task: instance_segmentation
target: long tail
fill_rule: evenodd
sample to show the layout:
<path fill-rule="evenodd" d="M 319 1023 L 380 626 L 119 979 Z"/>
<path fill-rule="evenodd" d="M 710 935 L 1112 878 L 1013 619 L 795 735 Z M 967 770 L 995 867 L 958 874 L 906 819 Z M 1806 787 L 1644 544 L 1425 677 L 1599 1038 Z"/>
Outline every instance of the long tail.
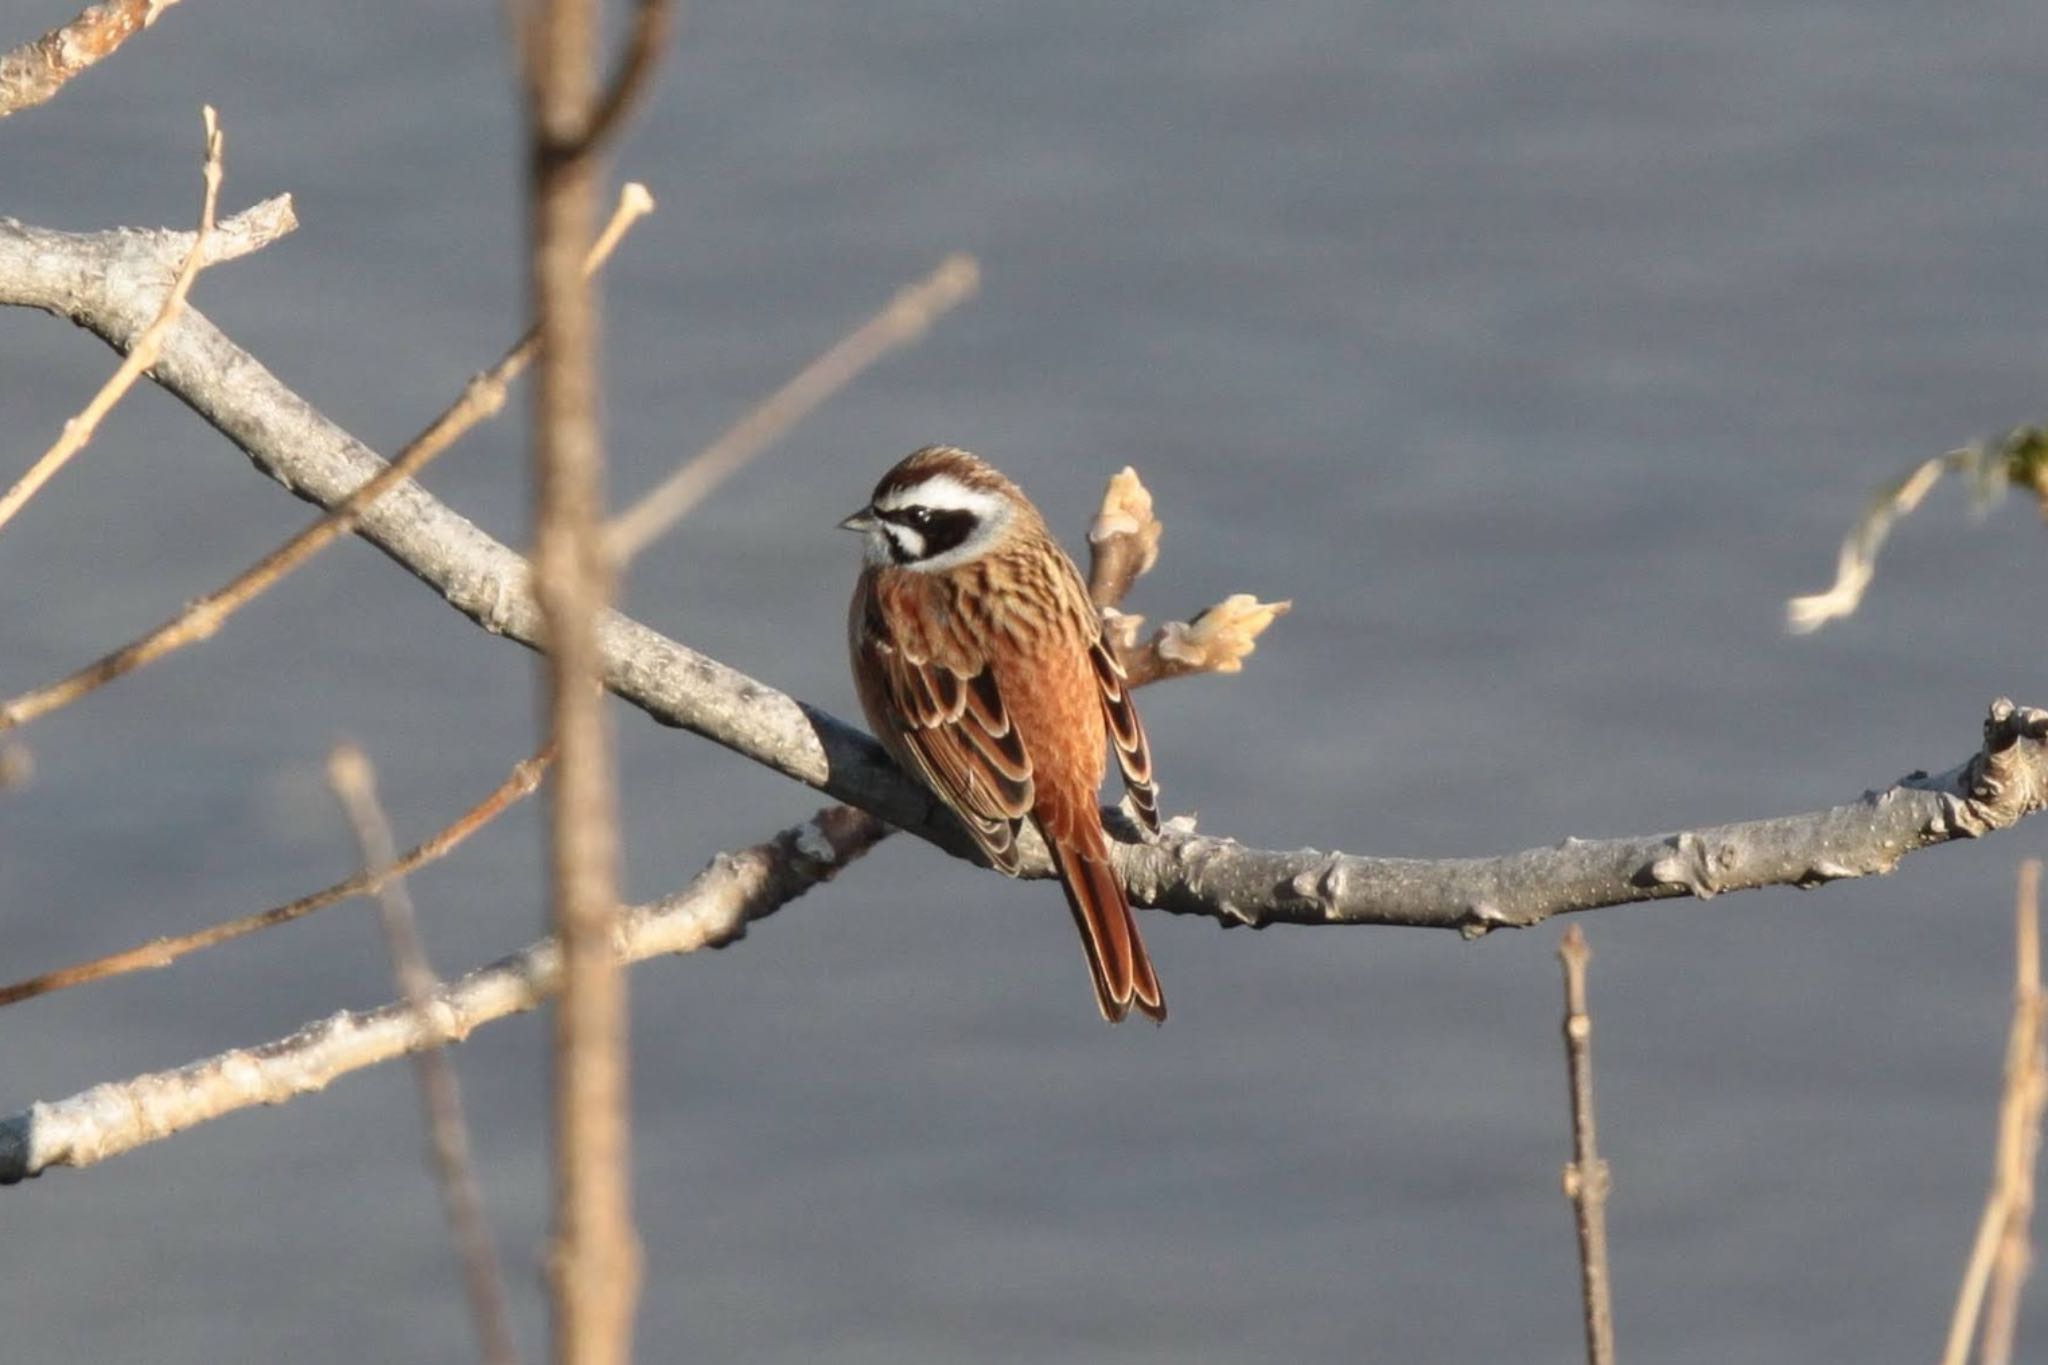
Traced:
<path fill-rule="evenodd" d="M 1081 936 L 1101 1014 L 1110 1022 L 1122 1022 L 1132 1005 L 1157 1022 L 1166 1020 L 1166 1008 L 1160 986 L 1133 917 L 1125 891 L 1108 860 L 1048 839 L 1053 860 Z"/>

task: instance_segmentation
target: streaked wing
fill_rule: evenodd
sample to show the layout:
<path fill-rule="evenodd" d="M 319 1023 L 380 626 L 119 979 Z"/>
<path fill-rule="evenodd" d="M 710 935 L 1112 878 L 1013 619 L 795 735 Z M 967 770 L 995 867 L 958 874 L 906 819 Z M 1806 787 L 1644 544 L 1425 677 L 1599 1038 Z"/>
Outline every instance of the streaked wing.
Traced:
<path fill-rule="evenodd" d="M 1157 793 L 1147 739 L 1130 694 L 1126 675 L 1109 647 L 1099 637 L 1089 651 L 1100 690 L 1106 725 L 1128 792 L 1142 824 L 1152 833 L 1159 832 Z"/>
<path fill-rule="evenodd" d="M 1032 765 L 988 669 L 964 676 L 946 664 L 917 657 L 899 645 L 871 639 L 864 647 L 899 728 L 900 749 L 926 783 L 958 816 L 995 867 L 1013 876 L 1019 870 L 1016 831 L 1032 809 L 1034 794 Z"/>

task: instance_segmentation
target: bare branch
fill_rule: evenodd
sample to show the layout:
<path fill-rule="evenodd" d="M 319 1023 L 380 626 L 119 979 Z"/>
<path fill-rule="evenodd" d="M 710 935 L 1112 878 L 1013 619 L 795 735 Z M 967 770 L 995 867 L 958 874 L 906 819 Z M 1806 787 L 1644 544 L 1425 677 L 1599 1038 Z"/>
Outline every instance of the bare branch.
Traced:
<path fill-rule="evenodd" d="M 270 1044 L 235 1050 L 171 1071 L 131 1078 L 0 1119 L 0 1183 L 12 1183 L 57 1167 L 85 1167 L 235 1111 L 322 1090 L 338 1077 L 417 1050 L 460 1041 L 484 1023 L 536 1007 L 559 987 L 561 958 L 551 937 L 463 977 L 435 992 L 426 1016 L 403 1002 L 364 1012 L 341 1012 Z M 624 963 L 721 946 L 742 937 L 748 924 L 832 877 L 885 832 L 879 822 L 862 813 L 835 806 L 764 844 L 716 858 L 688 887 L 664 900 L 627 911 L 617 924 L 616 954 Z"/>
<path fill-rule="evenodd" d="M 2035 1205 L 2035 1173 L 2040 1146 L 2044 1109 L 2048 1107 L 2048 1004 L 2044 1002 L 2040 964 L 2039 888 L 2041 860 L 2031 858 L 2021 863 L 2016 908 L 2016 972 L 2013 1021 L 2009 1041 L 2000 1118 L 1997 1181 L 2003 1192 L 2004 1219 L 1983 1323 L 1981 1365 L 2008 1365 L 2012 1359 L 2022 1291 L 2033 1261 L 2029 1226 Z"/>
<path fill-rule="evenodd" d="M 971 296 L 978 286 L 979 268 L 972 257 L 959 252 L 946 258 L 930 275 L 900 291 L 886 306 L 841 339 L 607 526 L 607 543 L 616 563 L 626 562 L 667 531 L 731 475 L 886 354 L 919 338 L 938 317 Z"/>
<path fill-rule="evenodd" d="M 154 360 L 163 337 L 180 313 L 198 273 L 207 263 L 209 240 L 214 232 L 218 195 L 222 177 L 223 139 L 213 107 L 203 108 L 203 188 L 199 222 L 190 247 L 156 317 L 146 327 L 127 356 L 81 412 L 66 423 L 57 441 L 0 498 L 0 527 L 4 527 L 65 463 L 89 442 L 101 422 Z"/>
<path fill-rule="evenodd" d="M 545 748 L 515 766 L 504 782 L 463 815 L 387 865 L 360 873 L 312 894 L 260 912 L 219 923 L 183 936 L 156 939 L 129 949 L 0 986 L 0 1007 L 64 989 L 140 970 L 163 967 L 188 954 L 305 917 L 318 910 L 356 896 L 375 893 L 391 879 L 411 872 L 447 854 L 483 825 L 537 788 L 553 752 Z"/>
<path fill-rule="evenodd" d="M 1563 1027 L 1569 1069 L 1574 1156 L 1563 1168 L 1563 1191 L 1574 1206 L 1580 1257 L 1587 1365 L 1612 1365 L 1614 1352 L 1611 1287 L 1604 1208 L 1612 1184 L 1608 1164 L 1598 1153 L 1590 1044 L 1592 1026 L 1587 1004 L 1586 969 L 1590 954 L 1581 928 L 1575 924 L 1565 930 L 1558 952 L 1564 973 L 1566 1004 Z"/>
<path fill-rule="evenodd" d="M 355 526 L 364 508 L 419 471 L 475 425 L 502 409 L 510 383 L 522 373 L 539 349 L 539 334 L 534 328 L 493 367 L 470 381 L 461 395 L 387 465 L 382 465 L 315 521 L 220 589 L 190 601 L 177 616 L 63 679 L 0 704 L 0 734 L 60 708 L 172 652 L 212 637 L 228 618 Z M 586 256 L 585 270 L 593 272 L 603 264 L 631 224 L 652 210 L 654 202 L 643 186 L 630 182 L 621 192 L 613 217 Z M 0 274 L 0 292 L 6 289 L 7 278 Z M 287 222 L 290 203 L 283 201 Z"/>
<path fill-rule="evenodd" d="M 2044 1058 L 2044 1002 L 2040 971 L 2039 859 L 2021 864 L 2015 916 L 2015 983 L 1992 1181 L 1951 1320 L 1941 1365 L 1965 1365 L 1980 1320 L 1983 1327 L 1981 1365 L 2009 1365 L 2021 1291 L 2031 1258 L 2028 1227 L 2034 1204 L 2034 1177 L 2044 1105 L 2048 1105 L 2048 1058 Z"/>
<path fill-rule="evenodd" d="M 0 56 L 0 118 L 51 99 L 71 78 L 106 57 L 137 32 L 150 25 L 178 0 L 108 0 L 88 6 L 71 22 Z"/>
<path fill-rule="evenodd" d="M 446 1049 L 432 1046 L 414 1053 L 415 1071 L 428 1130 L 430 1155 L 462 1274 L 485 1365 L 517 1365 L 518 1353 L 510 1327 L 504 1283 L 475 1173 L 458 1077 Z M 411 898 L 400 877 L 389 877 L 377 893 L 381 926 L 402 1000 L 422 1028 L 431 1029 L 432 995 L 441 987 L 428 961 Z M 342 743 L 329 754 L 329 779 L 355 832 L 366 872 L 392 865 L 396 856 L 389 824 L 376 794 L 374 771 L 366 755 L 354 744 Z"/>
<path fill-rule="evenodd" d="M 549 738 L 559 752 L 548 817 L 552 920 L 559 945 L 561 991 L 553 1013 L 554 1203 L 550 1271 L 554 1357 L 559 1365 L 624 1365 L 629 1360 L 640 1270 L 631 1206 L 626 991 L 613 940 L 618 918 L 616 786 L 610 725 L 602 696 L 598 620 L 612 593 L 612 575 L 603 537 L 604 463 L 598 412 L 598 302 L 579 263 L 597 212 L 594 70 L 600 17 L 594 0 L 539 0 L 529 110 L 531 271 L 541 347 L 534 406 L 534 587 L 546 638 L 544 669 Z"/>

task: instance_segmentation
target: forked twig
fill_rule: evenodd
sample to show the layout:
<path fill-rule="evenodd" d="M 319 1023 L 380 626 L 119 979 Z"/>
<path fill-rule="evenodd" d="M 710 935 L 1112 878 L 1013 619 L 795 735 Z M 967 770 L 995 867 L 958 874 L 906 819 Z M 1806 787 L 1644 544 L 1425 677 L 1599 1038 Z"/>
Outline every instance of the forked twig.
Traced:
<path fill-rule="evenodd" d="M 886 354 L 917 339 L 943 314 L 973 295 L 979 284 L 979 267 L 972 256 L 958 252 L 946 258 L 930 275 L 900 291 L 888 304 L 838 341 L 629 508 L 612 519 L 606 529 L 607 548 L 615 563 L 626 563 L 693 509 L 718 485 Z"/>
<path fill-rule="evenodd" d="M 0 1006 L 140 970 L 164 967 L 188 954 L 296 920 L 352 897 L 374 893 L 395 877 L 405 875 L 446 855 L 482 826 L 537 788 L 552 756 L 552 748 L 545 748 L 517 764 L 502 783 L 463 815 L 386 866 L 359 873 L 312 894 L 257 913 L 225 921 L 185 935 L 156 939 L 132 948 L 0 986 Z"/>
<path fill-rule="evenodd" d="M 202 112 L 204 132 L 203 189 L 199 221 L 194 240 L 154 320 L 142 332 L 122 362 L 80 413 L 66 422 L 60 436 L 0 498 L 0 528 L 4 526 L 93 436 L 102 420 L 157 358 L 164 337 L 181 313 L 197 274 L 209 264 L 207 250 L 216 225 L 216 211 L 223 170 L 223 138 L 214 108 L 205 105 Z"/>
<path fill-rule="evenodd" d="M 417 473 L 477 423 L 502 409 L 510 382 L 526 368 L 539 348 L 538 330 L 530 330 L 493 368 L 471 379 L 458 399 L 385 466 L 322 516 L 222 588 L 196 599 L 173 619 L 63 679 L 0 704 L 0 733 L 74 702 L 102 686 L 183 647 L 211 638 L 226 619 L 357 525 L 363 511 L 398 483 Z M 586 256 L 585 270 L 599 269 L 630 225 L 654 207 L 645 187 L 634 183 L 623 188 L 612 219 Z"/>
<path fill-rule="evenodd" d="M 1133 468 L 1126 467 L 1111 478 L 1088 536 L 1090 559 L 1088 580 L 1091 599 L 1102 614 L 1105 632 L 1131 686 L 1143 686 L 1167 678 L 1202 673 L 1236 673 L 1270 623 L 1291 609 L 1291 601 L 1264 603 L 1247 594 L 1234 594 L 1183 622 L 1168 622 L 1141 644 L 1137 637 L 1145 618 L 1119 610 L 1133 583 L 1155 565 L 1164 529 L 1154 514 L 1152 497 Z"/>
<path fill-rule="evenodd" d="M 1954 1308 L 1942 1358 L 1943 1365 L 1964 1365 L 1980 1321 L 1983 1333 L 1980 1360 L 1984 1365 L 2005 1365 L 2010 1361 L 2021 1288 L 2031 1261 L 2028 1227 L 2034 1204 L 2034 1168 L 2038 1152 L 2044 1104 L 2048 1104 L 2048 1059 L 2044 1059 L 2044 1003 L 2041 980 L 2038 890 L 2041 862 L 2029 859 L 2021 864 L 2015 914 L 2016 958 L 2013 1010 L 2008 1039 L 1993 1177 Z"/>
<path fill-rule="evenodd" d="M 575 154 L 586 157 L 601 149 L 622 129 L 624 122 L 651 83 L 652 75 L 673 26 L 673 0 L 637 0 L 623 53 L 614 68 Z"/>
<path fill-rule="evenodd" d="M 427 1047 L 413 1054 L 436 1182 L 463 1273 L 465 1288 L 485 1365 L 518 1365 L 518 1352 L 510 1327 L 504 1283 L 474 1169 L 459 1080 L 446 1048 Z M 441 986 L 428 961 L 411 898 L 401 877 L 391 876 L 378 890 L 379 917 L 401 998 L 424 1030 L 430 1028 L 433 995 Z M 374 771 L 366 755 L 353 744 L 341 743 L 329 754 L 329 781 L 354 829 L 366 872 L 391 865 L 396 859 L 390 827 L 376 793 Z"/>
<path fill-rule="evenodd" d="M 1611 1173 L 1597 1148 L 1590 1041 L 1592 1026 L 1586 998 L 1586 968 L 1590 953 L 1579 925 L 1573 924 L 1566 929 L 1557 952 L 1564 970 L 1566 1005 L 1563 1025 L 1570 1079 L 1574 1155 L 1563 1171 L 1563 1190 L 1574 1206 L 1580 1254 L 1583 1314 L 1588 1365 L 1612 1365 L 1614 1355 L 1611 1286 L 1604 1214 Z"/>

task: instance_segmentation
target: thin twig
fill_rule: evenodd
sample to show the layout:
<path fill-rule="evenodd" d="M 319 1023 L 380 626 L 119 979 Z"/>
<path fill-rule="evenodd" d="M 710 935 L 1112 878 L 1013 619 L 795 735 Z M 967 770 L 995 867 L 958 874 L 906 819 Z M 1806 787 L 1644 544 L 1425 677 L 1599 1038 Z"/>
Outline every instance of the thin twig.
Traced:
<path fill-rule="evenodd" d="M 196 276 L 208 264 L 207 249 L 216 224 L 216 211 L 223 170 L 223 138 L 214 108 L 203 107 L 204 146 L 202 203 L 195 238 L 153 322 L 145 329 L 117 369 L 78 415 L 67 421 L 59 437 L 0 499 L 0 527 L 4 527 L 65 463 L 89 442 L 101 421 L 156 359 L 164 337 L 181 313 Z"/>
<path fill-rule="evenodd" d="M 1786 606 L 1786 629 L 1795 634 L 1811 633 L 1830 622 L 1854 614 L 1875 575 L 1877 555 L 1897 521 L 1914 511 L 1945 473 L 1955 470 L 1970 486 L 1973 504 L 1980 510 L 1991 506 L 2010 485 L 2034 492 L 2044 517 L 2048 517 L 2048 431 L 2034 425 L 2011 430 L 1993 442 L 1976 442 L 1925 461 L 1875 491 L 1839 548 L 1835 581 L 1822 592 L 1790 598 Z"/>
<path fill-rule="evenodd" d="M 2044 1054 L 2044 1005 L 2040 965 L 2039 895 L 2040 860 L 2030 859 L 2021 863 L 2016 905 L 2016 948 L 2015 1019 L 2006 1065 L 2005 1094 L 2001 1105 L 2000 1176 L 2010 1195 L 1984 1319 L 1980 1360 L 1983 1365 L 2010 1365 L 2022 1291 L 2032 1263 L 2030 1224 L 2035 1202 L 2035 1172 L 2040 1144 L 2044 1106 L 2048 1106 L 2048 1054 Z"/>
<path fill-rule="evenodd" d="M 418 472 L 477 423 L 502 409 L 509 384 L 525 369 L 539 349 L 539 332 L 534 328 L 491 369 L 473 378 L 456 400 L 390 462 L 360 484 L 322 516 L 223 587 L 193 601 L 173 619 L 63 679 L 0 704 L 0 733 L 74 702 L 102 686 L 183 647 L 211 638 L 228 618 L 338 538 L 355 529 L 365 510 L 387 491 Z M 632 182 L 623 188 L 610 223 L 589 251 L 583 269 L 593 272 L 603 264 L 628 227 L 654 207 L 645 187 Z"/>
<path fill-rule="evenodd" d="M 502 783 L 472 808 L 389 865 L 354 875 L 322 890 L 269 909 L 216 924 L 185 935 L 157 939 L 123 951 L 71 965 L 0 987 L 0 1006 L 140 970 L 163 967 L 188 954 L 296 920 L 352 897 L 376 892 L 392 878 L 409 873 L 446 855 L 482 826 L 537 788 L 553 753 L 545 748 L 517 764 Z"/>
<path fill-rule="evenodd" d="M 1942 1358 L 1943 1365 L 1964 1365 L 1980 1321 L 1983 1326 L 1982 1365 L 2002 1365 L 2010 1361 L 2021 1287 L 2031 1260 L 2028 1228 L 2034 1201 L 2034 1167 L 2039 1145 L 2043 1106 L 2048 1102 L 2048 1063 L 2043 1056 L 2044 1004 L 2041 983 L 2038 896 L 2040 861 L 2028 860 L 2021 864 L 2015 915 L 2016 960 L 2013 1010 L 2008 1039 L 1993 1176 L 1953 1312 Z"/>
<path fill-rule="evenodd" d="M 598 154 L 616 135 L 648 86 L 673 26 L 673 5 L 671 0 L 636 0 L 632 22 L 626 38 L 625 50 L 618 61 L 586 129 L 578 140 L 575 155 L 586 157 Z"/>
<path fill-rule="evenodd" d="M 1574 1206 L 1579 1243 L 1586 1355 L 1589 1365 L 1612 1365 L 1614 1354 L 1611 1287 L 1604 1212 L 1610 1185 L 1610 1169 L 1597 1148 L 1590 1042 L 1592 1027 L 1586 996 L 1586 967 L 1590 954 L 1580 927 L 1575 924 L 1566 929 L 1557 952 L 1564 970 L 1566 1005 L 1563 1025 L 1570 1081 L 1574 1157 L 1563 1169 L 1563 1190 Z"/>
<path fill-rule="evenodd" d="M 553 1014 L 554 1198 L 550 1272 L 554 1358 L 558 1365 L 626 1365 L 630 1357 L 640 1258 L 631 1213 L 626 987 L 612 941 L 618 924 L 616 786 L 597 625 L 611 593 L 611 575 L 603 538 L 603 452 L 598 414 L 598 305 L 577 263 L 596 207 L 597 161 L 585 139 L 593 124 L 599 17 L 594 0 L 541 0 L 534 38 L 535 83 L 530 108 L 532 285 L 543 349 L 534 392 L 534 589 L 548 643 L 544 662 L 549 736 L 560 753 L 548 816 L 552 920 L 560 947 L 561 989 Z"/>
<path fill-rule="evenodd" d="M 427 1047 L 412 1054 L 429 1138 L 429 1153 L 459 1263 L 482 1356 L 487 1365 L 518 1365 L 518 1352 L 510 1326 L 504 1282 L 471 1156 L 471 1144 L 457 1074 L 446 1048 Z M 378 890 L 379 917 L 401 998 L 424 1032 L 431 1029 L 433 998 L 442 985 L 432 971 L 418 928 L 415 910 L 403 879 L 393 875 Z M 329 755 L 328 778 L 354 830 L 366 871 L 388 866 L 396 860 L 390 826 L 377 797 L 373 767 L 360 747 L 342 742 Z"/>
<path fill-rule="evenodd" d="M 397 1002 L 372 1011 L 338 1013 L 270 1044 L 234 1050 L 167 1072 L 134 1077 L 0 1118 L 0 1184 L 12 1183 L 57 1167 L 84 1167 L 239 1110 L 319 1091 L 338 1077 L 422 1048 L 460 1041 L 484 1023 L 533 1008 L 556 992 L 560 981 L 559 949 L 551 937 L 467 975 L 435 992 L 429 1025 L 409 1006 Z M 662 901 L 628 910 L 621 918 L 615 949 L 626 963 L 721 946 L 744 935 L 748 926 L 830 878 L 886 831 L 879 821 L 862 812 L 834 806 L 762 845 L 717 856 L 689 886 Z"/>
<path fill-rule="evenodd" d="M 900 291 L 889 303 L 837 342 L 628 509 L 613 518 L 606 530 L 606 543 L 616 563 L 627 562 L 696 506 L 718 485 L 886 354 L 917 339 L 943 314 L 973 295 L 979 284 L 979 270 L 974 258 L 962 252 L 947 257 L 930 275 Z"/>
<path fill-rule="evenodd" d="M 109 0 L 88 6 L 69 23 L 0 56 L 0 118 L 51 99 L 73 77 L 109 55 L 133 35 L 149 25 L 178 0 Z"/>

